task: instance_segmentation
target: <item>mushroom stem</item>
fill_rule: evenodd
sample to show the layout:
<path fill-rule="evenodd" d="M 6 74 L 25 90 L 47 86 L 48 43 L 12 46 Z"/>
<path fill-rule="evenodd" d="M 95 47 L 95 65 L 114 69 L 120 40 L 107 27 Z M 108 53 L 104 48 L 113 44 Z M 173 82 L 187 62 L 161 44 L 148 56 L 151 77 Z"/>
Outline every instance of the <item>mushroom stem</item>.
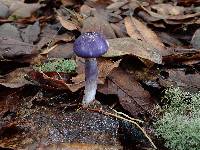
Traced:
<path fill-rule="evenodd" d="M 96 58 L 89 58 L 85 59 L 85 87 L 83 100 L 82 102 L 83 106 L 86 106 L 94 100 L 95 98 L 97 87 L 97 82 L 98 74 L 97 63 Z"/>

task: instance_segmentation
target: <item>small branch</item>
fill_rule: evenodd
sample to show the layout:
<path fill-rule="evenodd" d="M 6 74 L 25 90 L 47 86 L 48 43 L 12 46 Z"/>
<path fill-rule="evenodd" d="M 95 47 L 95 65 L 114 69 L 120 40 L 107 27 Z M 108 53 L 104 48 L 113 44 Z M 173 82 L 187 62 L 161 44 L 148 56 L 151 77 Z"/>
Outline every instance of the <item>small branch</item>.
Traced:
<path fill-rule="evenodd" d="M 158 149 L 157 148 L 151 139 L 144 130 L 145 129 L 141 128 L 137 122 L 135 122 L 136 120 L 140 122 L 142 121 L 137 119 L 132 118 L 125 114 L 121 112 L 117 112 L 116 110 L 113 110 L 115 113 L 120 114 L 118 115 L 107 112 L 103 111 L 104 110 L 95 109 L 87 108 L 83 108 L 90 111 L 95 112 L 101 113 L 105 115 L 114 117 L 120 119 L 124 120 L 131 123 L 135 125 L 141 130 L 144 135 L 149 141 L 153 147 L 154 149 Z M 122 115 L 126 117 L 127 117 L 127 118 L 125 118 L 119 115 L 121 115 Z M 130 119 L 126 119 L 128 118 L 129 118 Z"/>

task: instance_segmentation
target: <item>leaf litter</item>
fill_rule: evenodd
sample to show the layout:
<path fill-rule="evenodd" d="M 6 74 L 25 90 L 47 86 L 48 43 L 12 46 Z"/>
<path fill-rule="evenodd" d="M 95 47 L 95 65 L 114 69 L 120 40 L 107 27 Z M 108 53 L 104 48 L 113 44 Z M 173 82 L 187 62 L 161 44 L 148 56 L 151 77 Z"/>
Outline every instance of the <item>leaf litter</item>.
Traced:
<path fill-rule="evenodd" d="M 1 148 L 6 148 L 53 149 L 57 148 L 80 149 L 94 148 L 101 149 L 121 149 L 128 146 L 120 143 L 128 143 L 128 141 L 119 141 L 118 134 L 128 135 L 117 120 L 99 113 L 93 113 L 86 110 L 75 111 L 78 107 L 83 95 L 84 82 L 85 78 L 84 71 L 84 60 L 75 56 L 73 52 L 73 45 L 74 39 L 83 32 L 90 32 L 94 31 L 99 32 L 107 38 L 109 43 L 109 51 L 102 57 L 98 59 L 99 74 L 98 91 L 96 99 L 101 102 L 109 98 L 112 104 L 108 106 L 116 108 L 134 117 L 141 118 L 141 115 L 145 115 L 149 114 L 149 120 L 156 116 L 155 109 L 160 103 L 160 97 L 158 98 L 162 90 L 172 85 L 181 87 L 186 90 L 191 91 L 199 91 L 199 60 L 200 56 L 199 47 L 199 39 L 198 35 L 199 29 L 199 16 L 198 1 L 182 1 L 182 0 L 170 2 L 154 1 L 147 1 L 143 2 L 137 1 L 116 1 L 112 0 L 106 1 L 99 0 L 95 1 L 90 0 L 84 1 L 62 0 L 57 3 L 52 1 L 36 1 L 32 2 L 26 1 L 2 0 L 0 4 L 0 24 L 1 22 L 0 30 L 1 34 L 0 41 L 0 56 L 1 64 L 11 64 L 17 62 L 15 67 L 9 67 L 6 71 L 2 67 L 0 70 L 0 82 L 3 99 L 1 100 L 0 113 L 0 137 Z M 42 64 L 49 61 L 50 58 L 56 58 L 76 60 L 77 68 L 74 74 L 59 72 L 42 72 L 33 70 L 33 66 Z M 135 137 L 131 144 L 136 149 L 143 149 L 152 146 L 143 142 Z M 143 126 L 154 139 L 148 125 Z M 30 94 L 31 89 L 35 89 L 34 94 Z M 10 91 L 17 91 L 10 95 Z M 135 134 L 140 135 L 137 130 Z M 120 134 L 120 130 L 125 132 Z M 9 131 L 13 131 L 12 135 Z"/>

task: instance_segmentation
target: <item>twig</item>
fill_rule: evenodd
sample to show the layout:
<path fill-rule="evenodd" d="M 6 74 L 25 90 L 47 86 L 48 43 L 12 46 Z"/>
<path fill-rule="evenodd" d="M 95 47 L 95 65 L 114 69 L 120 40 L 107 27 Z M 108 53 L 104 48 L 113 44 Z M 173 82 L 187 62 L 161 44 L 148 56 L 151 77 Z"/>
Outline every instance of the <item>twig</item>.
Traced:
<path fill-rule="evenodd" d="M 121 112 L 116 111 L 116 110 L 111 108 L 111 110 L 112 110 L 117 114 L 124 116 L 129 119 L 133 121 L 137 121 L 138 122 L 143 123 L 144 121 L 137 119 L 131 117 Z"/>
<path fill-rule="evenodd" d="M 121 116 L 117 115 L 107 112 L 106 112 L 102 110 L 98 109 L 84 108 L 84 109 L 95 112 L 101 113 L 105 115 L 114 117 L 120 119 L 124 120 L 128 122 L 130 122 L 137 126 L 142 132 L 144 135 L 149 141 L 153 147 L 154 149 L 158 149 L 157 148 L 151 139 L 144 130 L 144 129 L 139 126 L 137 122 L 136 122 L 132 120 L 136 120 L 132 118 L 127 115 L 124 114 L 120 112 L 115 111 L 117 110 L 114 111 L 118 113 L 116 114 L 120 114 L 126 116 L 127 118 L 125 118 Z M 127 119 L 128 117 L 130 119 Z"/>

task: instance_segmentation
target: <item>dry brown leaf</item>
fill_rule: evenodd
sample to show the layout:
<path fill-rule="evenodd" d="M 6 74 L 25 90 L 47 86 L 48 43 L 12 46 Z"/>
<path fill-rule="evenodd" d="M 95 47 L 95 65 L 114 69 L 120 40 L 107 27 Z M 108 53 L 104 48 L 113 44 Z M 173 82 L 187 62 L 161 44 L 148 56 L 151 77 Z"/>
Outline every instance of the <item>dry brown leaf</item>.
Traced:
<path fill-rule="evenodd" d="M 72 6 L 77 3 L 76 2 L 75 0 L 61 0 L 62 4 L 67 7 Z"/>
<path fill-rule="evenodd" d="M 172 35 L 165 32 L 157 32 L 158 35 L 162 41 L 164 43 L 170 46 L 174 47 L 178 46 L 182 46 L 183 44 L 183 43 L 174 37 Z"/>
<path fill-rule="evenodd" d="M 83 29 L 82 27 L 81 32 L 98 32 L 105 36 L 107 39 L 111 39 L 116 38 L 115 34 L 112 28 L 108 22 L 104 19 L 99 17 L 89 17 L 83 21 Z"/>
<path fill-rule="evenodd" d="M 45 145 L 41 145 L 37 148 L 40 149 L 46 150 L 49 149 L 53 149 L 51 150 L 55 149 L 76 150 L 108 150 L 106 149 L 111 150 L 117 150 L 124 149 L 120 146 L 114 145 L 115 146 L 109 145 L 104 145 L 94 144 L 78 143 L 62 143 L 60 144 Z"/>
<path fill-rule="evenodd" d="M 150 29 L 141 22 L 135 18 L 133 17 L 126 17 L 125 20 L 125 24 L 127 32 L 131 38 L 132 38 L 138 41 L 141 41 L 149 47 L 152 47 L 156 49 L 160 52 L 161 55 L 166 55 L 167 53 L 166 49 L 164 45 L 156 34 Z"/>
<path fill-rule="evenodd" d="M 159 80 L 160 85 L 161 85 L 165 87 L 169 87 L 173 85 L 173 86 L 180 87 L 186 90 L 193 91 L 191 92 L 198 91 L 200 90 L 200 75 L 199 73 L 191 74 L 186 74 L 185 71 L 184 71 L 180 69 L 169 69 L 164 71 L 168 74 L 168 76 L 165 80 L 163 77 L 160 77 Z"/>
<path fill-rule="evenodd" d="M 163 62 L 165 63 L 180 62 L 178 63 L 182 62 L 186 63 L 192 61 L 200 60 L 200 49 L 189 49 L 179 48 L 175 48 L 173 53 L 171 55 L 165 56 L 163 58 Z"/>
<path fill-rule="evenodd" d="M 200 49 L 200 28 L 196 30 L 192 38 L 191 43 L 194 49 L 195 48 Z"/>
<path fill-rule="evenodd" d="M 158 13 L 162 15 L 171 15 L 175 16 L 176 15 L 180 15 L 184 14 L 185 8 L 180 6 L 175 6 L 171 4 L 167 3 L 163 4 L 165 3 L 161 4 L 158 4 L 149 6 L 152 7 L 150 8 L 156 11 Z"/>
<path fill-rule="evenodd" d="M 196 20 L 196 17 L 200 16 L 200 13 L 198 12 L 193 14 L 189 14 L 175 15 L 165 15 L 157 13 L 154 12 L 148 9 L 143 6 L 138 2 L 137 3 L 143 11 L 139 11 L 138 15 L 139 14 L 141 15 L 138 16 L 142 15 L 140 13 L 142 13 L 142 14 L 143 19 L 148 21 L 149 22 L 157 21 L 162 20 L 163 20 L 168 24 L 176 24 L 191 23 L 191 20 Z M 150 17 L 151 19 L 148 18 Z"/>
<path fill-rule="evenodd" d="M 38 21 L 37 21 L 32 25 L 27 26 L 27 29 L 26 27 L 23 31 L 22 29 L 21 35 L 24 42 L 32 44 L 37 41 L 38 41 L 39 36 L 40 32 L 40 25 Z"/>
<path fill-rule="evenodd" d="M 48 46 L 49 49 L 51 47 L 54 46 L 54 44 L 60 41 L 69 42 L 73 40 L 74 39 L 74 35 L 67 33 L 63 33 L 65 34 L 58 35 L 58 31 L 53 28 L 53 26 L 49 25 L 45 27 L 44 27 L 42 31 L 41 32 L 40 38 L 41 36 L 41 38 L 39 42 L 37 43 L 38 49 L 41 49 L 44 45 Z"/>
<path fill-rule="evenodd" d="M 119 9 L 121 7 L 128 3 L 128 1 L 126 0 L 122 1 L 115 2 L 106 7 L 106 9 L 115 11 Z"/>
<path fill-rule="evenodd" d="M 177 3 L 180 5 L 186 6 L 190 6 L 194 4 L 198 5 L 199 3 L 200 5 L 200 0 L 177 0 Z"/>
<path fill-rule="evenodd" d="M 12 24 L 8 23 L 3 23 L 5 24 L 0 25 L 0 31 L 1 35 L 0 36 L 3 37 L 14 39 L 20 41 L 22 41 L 20 34 L 20 32 L 16 26 Z"/>
<path fill-rule="evenodd" d="M 14 58 L 20 56 L 33 55 L 37 53 L 36 48 L 37 47 L 33 45 L 28 43 L 23 42 L 13 39 L 2 37 L 0 37 L 0 57 L 3 58 Z"/>
<path fill-rule="evenodd" d="M 80 9 L 80 14 L 86 17 L 89 17 L 91 15 L 92 11 L 95 11 L 95 8 L 92 8 L 87 5 L 85 5 L 85 4 L 81 6 Z"/>
<path fill-rule="evenodd" d="M 120 27 L 117 25 L 113 23 L 110 24 L 113 29 L 113 30 L 118 38 L 126 37 L 126 33 L 122 31 Z"/>
<path fill-rule="evenodd" d="M 73 44 L 71 43 L 68 43 L 64 44 L 60 44 L 55 47 L 50 51 L 48 53 L 48 57 L 51 58 L 72 58 L 73 55 L 74 57 Z"/>
<path fill-rule="evenodd" d="M 140 42 L 139 41 L 132 38 L 117 38 L 113 39 L 110 39 L 108 40 L 109 44 L 109 49 L 107 53 L 103 55 L 105 56 L 103 57 L 113 57 L 127 55 L 127 54 L 136 56 L 142 58 L 147 59 L 155 63 L 161 64 L 162 62 L 162 55 L 159 50 L 158 50 L 154 48 L 148 47 L 148 45 L 146 43 Z"/>
<path fill-rule="evenodd" d="M 19 68 L 15 70 L 4 76 L 0 78 L 0 85 L 2 85 L 6 87 L 13 88 L 18 88 L 28 84 L 33 84 L 24 78 L 26 77 L 25 76 L 32 70 L 29 68 Z"/>
<path fill-rule="evenodd" d="M 32 13 L 39 9 L 42 5 L 38 3 L 29 4 L 19 1 L 15 1 L 17 2 L 13 2 L 9 8 L 9 10 L 12 14 L 11 15 L 16 17 L 19 18 L 24 18 L 29 17 L 33 14 Z"/>
<path fill-rule="evenodd" d="M 143 89 L 139 82 L 136 81 L 133 76 L 126 73 L 126 72 L 119 68 L 115 68 L 111 73 L 107 78 L 108 78 L 106 83 L 98 88 L 98 91 L 105 94 L 115 94 L 118 96 L 120 104 L 121 104 L 124 109 L 130 112 L 133 116 L 137 116 L 138 114 L 147 112 L 151 114 L 153 114 L 155 106 L 155 104 L 151 96 L 148 92 Z"/>
<path fill-rule="evenodd" d="M 80 26 L 74 22 L 71 21 L 66 19 L 62 16 L 58 16 L 60 15 L 57 16 L 62 26 L 68 30 L 76 30 L 80 29 Z"/>
<path fill-rule="evenodd" d="M 174 16 L 170 16 L 167 18 L 165 19 L 170 21 L 171 20 L 177 21 L 175 20 L 179 21 L 183 21 L 186 20 L 187 21 L 189 19 L 195 19 L 195 17 L 199 17 L 200 16 L 200 12 L 199 12 L 192 14 L 180 15 Z"/>

